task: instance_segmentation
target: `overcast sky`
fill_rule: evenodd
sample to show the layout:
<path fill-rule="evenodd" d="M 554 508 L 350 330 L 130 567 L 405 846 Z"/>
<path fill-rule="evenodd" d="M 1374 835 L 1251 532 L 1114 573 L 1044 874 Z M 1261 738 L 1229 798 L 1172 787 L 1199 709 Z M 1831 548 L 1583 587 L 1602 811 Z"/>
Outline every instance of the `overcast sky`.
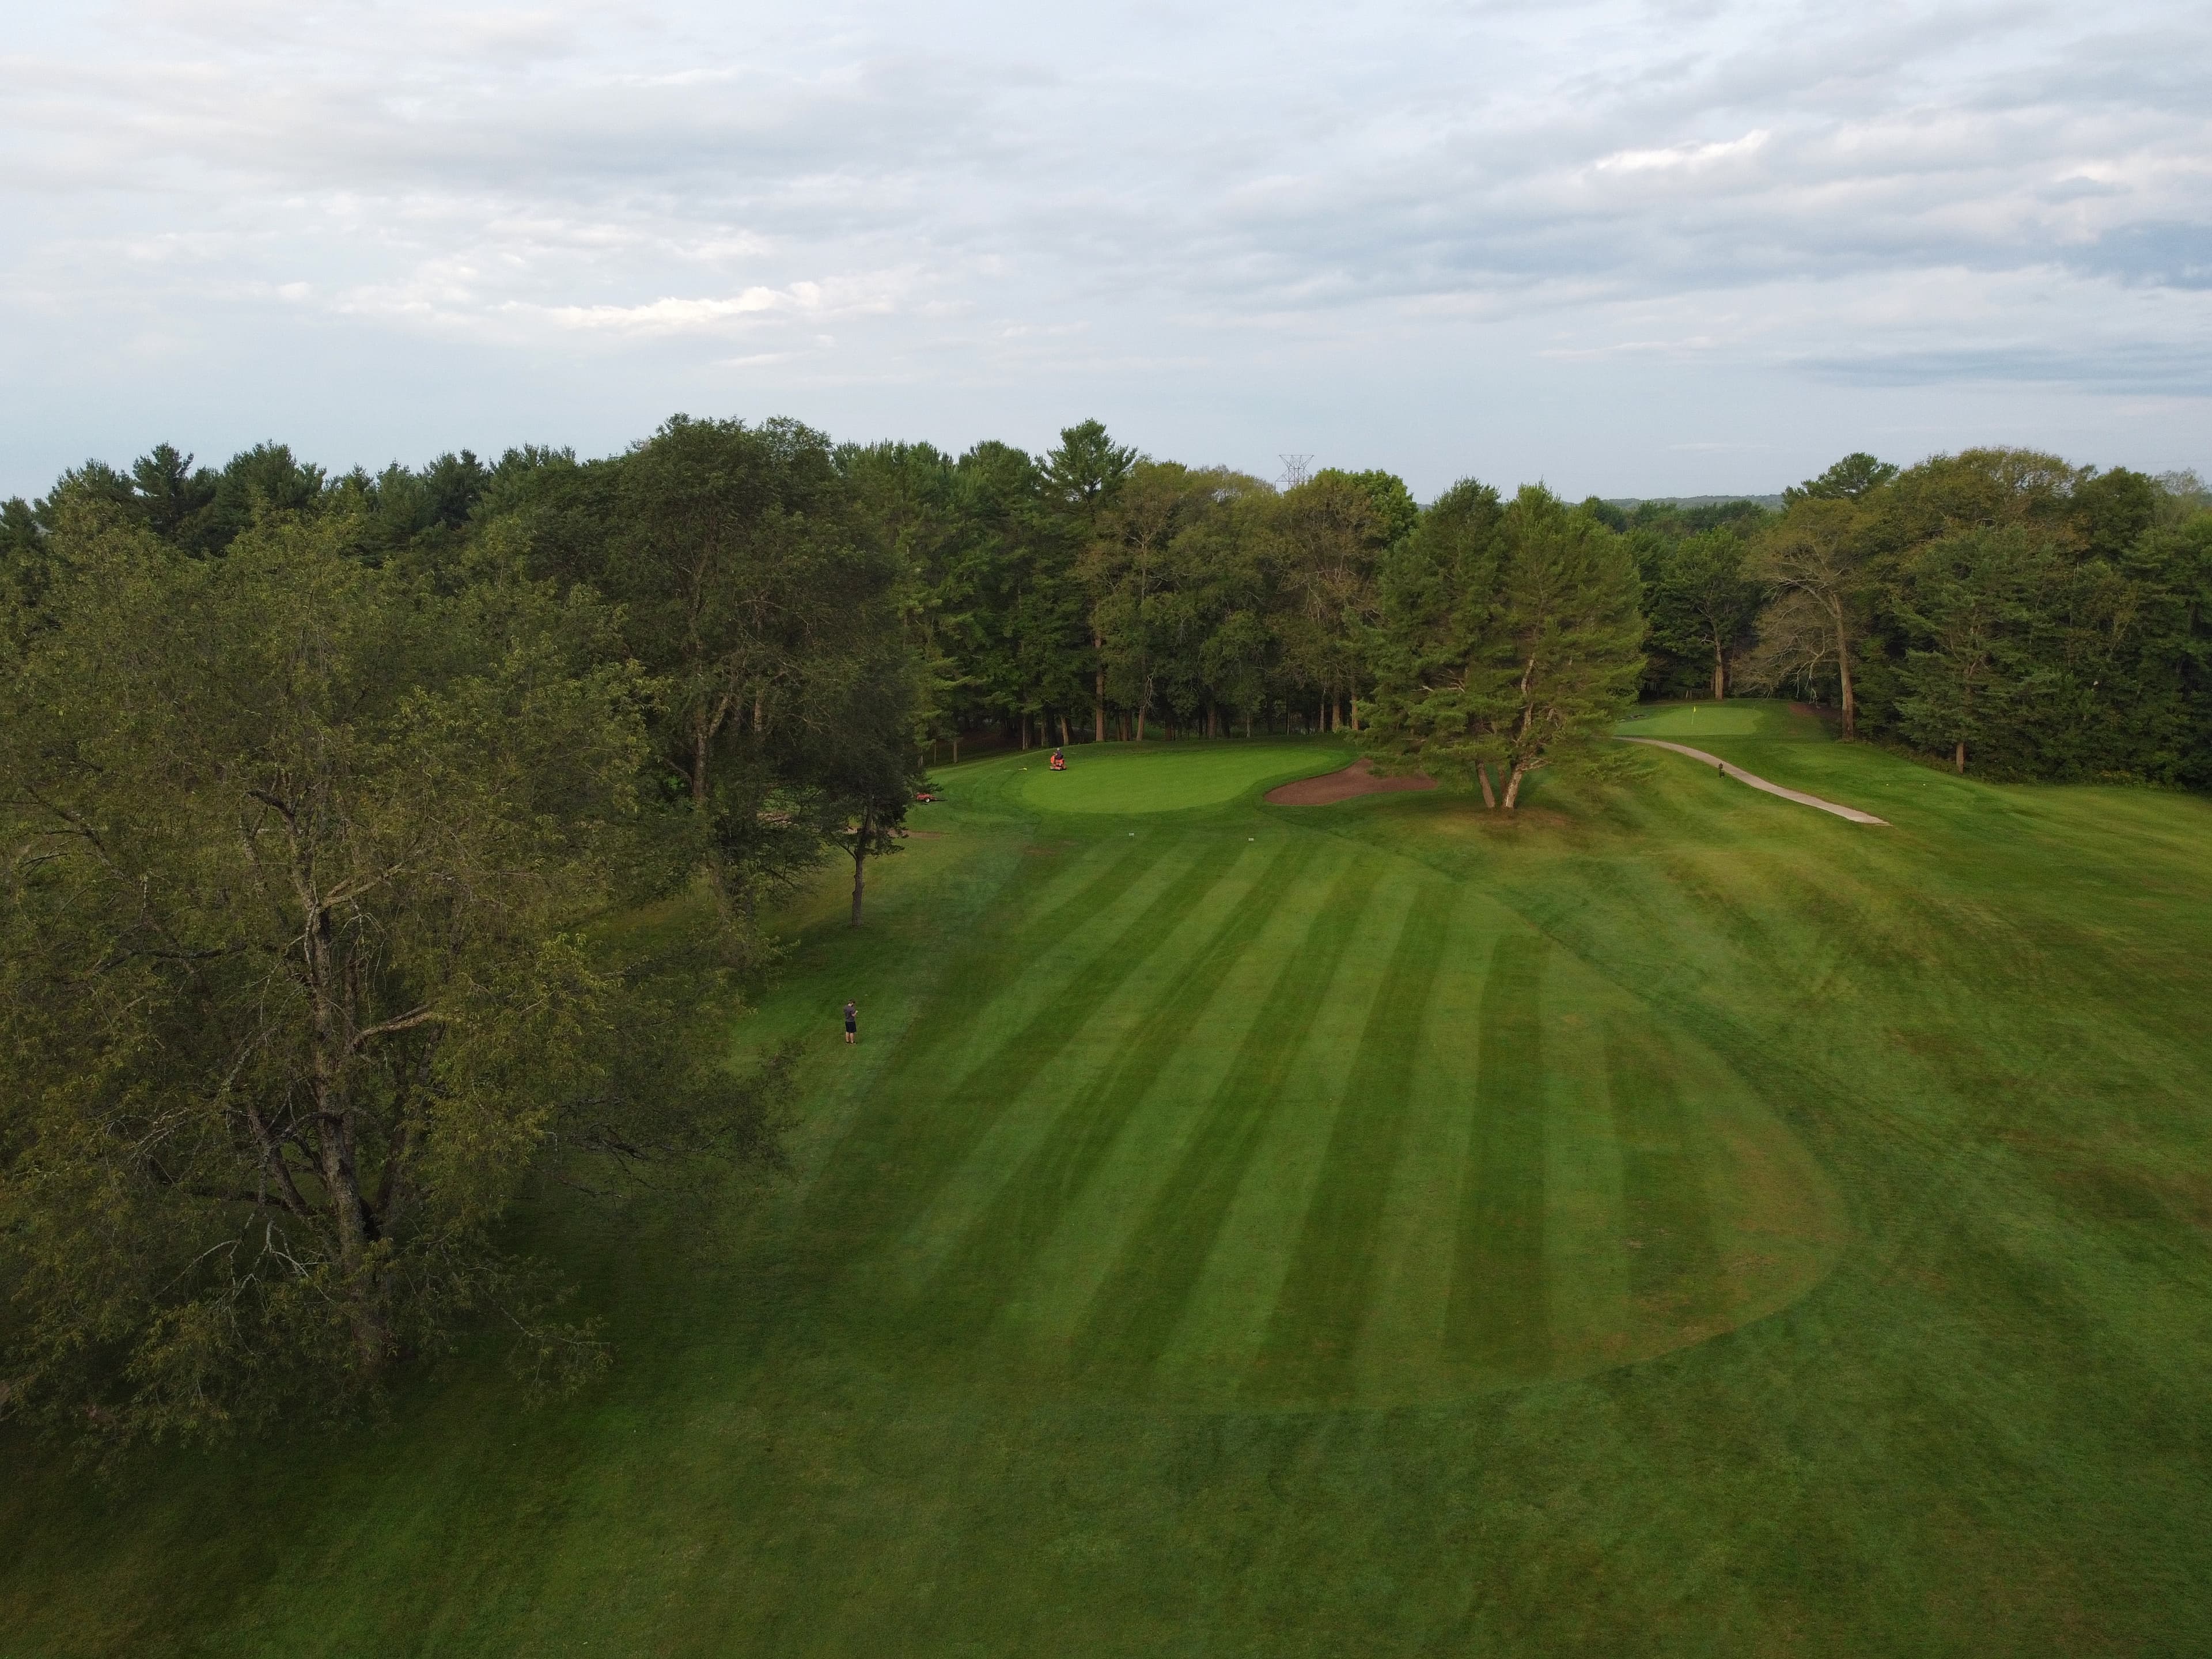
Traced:
<path fill-rule="evenodd" d="M 24 0 L 0 40 L 0 493 L 37 493 L 88 454 L 122 462 L 166 438 L 210 461 L 267 436 L 334 469 L 535 441 L 609 453 L 672 414 L 800 416 L 839 437 L 1050 444 L 1058 428 L 1091 414 L 1151 454 L 1277 474 L 1284 451 L 1401 472 L 1425 499 L 1461 475 L 1613 495 L 1772 491 L 1859 447 L 1901 461 L 1978 442 L 2033 444 L 2093 464 L 2212 470 L 2212 4 L 1560 3 L 1170 4 L 337 4 L 186 0 L 33 8 Z"/>

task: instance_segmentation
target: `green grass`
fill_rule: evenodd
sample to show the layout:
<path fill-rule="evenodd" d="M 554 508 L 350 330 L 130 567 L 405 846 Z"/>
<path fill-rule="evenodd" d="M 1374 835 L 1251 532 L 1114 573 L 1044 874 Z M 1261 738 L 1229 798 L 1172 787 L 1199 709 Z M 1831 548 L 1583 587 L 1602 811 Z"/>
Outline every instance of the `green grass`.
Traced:
<path fill-rule="evenodd" d="M 1645 706 L 1615 728 L 1625 735 L 1682 742 L 1707 738 L 1744 738 L 1771 740 L 1826 742 L 1829 736 L 1818 716 L 1792 705 L 1765 701 L 1737 700 L 1722 702 L 1655 704 Z"/>
<path fill-rule="evenodd" d="M 2198 1653 L 2212 1648 L 2212 805 L 2143 791 L 1995 788 L 1843 744 L 1780 706 L 1743 706 L 1734 735 L 1632 724 L 1891 821 L 1854 826 L 1646 750 L 1637 776 L 1603 787 L 1542 775 L 1516 823 L 1439 792 L 1284 809 L 1257 802 L 1268 782 L 1341 762 L 1327 745 L 1197 744 L 995 758 L 940 773 L 951 797 L 870 881 L 869 927 L 849 933 L 835 880 L 793 910 L 787 976 L 738 1040 L 802 1035 L 811 1081 L 791 1177 L 748 1198 L 719 1243 L 550 1212 L 532 1223 L 623 1345 L 617 1372 L 581 1399 L 521 1412 L 484 1358 L 407 1390 L 384 1429 L 155 1457 L 109 1490 L 21 1440 L 0 1439 L 0 1653 Z M 842 1047 L 835 1010 L 861 1001 L 864 1043 Z"/>
<path fill-rule="evenodd" d="M 1259 740 L 1246 742 L 1226 740 L 1141 744 L 1124 743 L 1079 746 L 1068 751 L 1068 769 L 1057 775 L 1048 770 L 1048 751 L 1036 751 L 1009 763 L 1023 774 L 1017 799 L 1030 810 L 1053 813 L 1144 815 L 1219 805 L 1260 788 L 1343 767 L 1356 751 L 1328 741 Z"/>

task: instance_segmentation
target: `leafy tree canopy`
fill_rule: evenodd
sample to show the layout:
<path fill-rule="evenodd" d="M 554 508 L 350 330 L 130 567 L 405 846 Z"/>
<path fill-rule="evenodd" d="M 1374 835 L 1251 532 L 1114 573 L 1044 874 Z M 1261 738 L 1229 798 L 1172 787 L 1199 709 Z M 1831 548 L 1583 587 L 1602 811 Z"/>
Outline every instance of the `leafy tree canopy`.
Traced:
<path fill-rule="evenodd" d="M 592 921 L 657 869 L 658 821 L 641 792 L 649 683 L 610 647 L 615 618 L 595 597 L 503 580 L 449 599 L 345 556 L 343 521 L 263 520 L 215 561 L 192 562 L 128 526 L 64 520 L 67 572 L 48 597 L 48 622 L 13 654 L 0 719 L 0 1041 L 11 1060 L 0 1139 L 18 1309 L 17 1403 L 132 1432 L 188 1431 L 344 1408 L 408 1355 L 442 1347 L 473 1311 L 501 1309 L 529 1367 L 573 1372 L 601 1357 L 591 1332 L 554 1316 L 557 1287 L 501 1243 L 499 1218 L 531 1182 L 717 1149 L 744 1158 L 767 1152 L 778 1082 L 726 1073 L 699 1024 L 718 997 L 711 975 L 628 973 L 587 943 Z"/>

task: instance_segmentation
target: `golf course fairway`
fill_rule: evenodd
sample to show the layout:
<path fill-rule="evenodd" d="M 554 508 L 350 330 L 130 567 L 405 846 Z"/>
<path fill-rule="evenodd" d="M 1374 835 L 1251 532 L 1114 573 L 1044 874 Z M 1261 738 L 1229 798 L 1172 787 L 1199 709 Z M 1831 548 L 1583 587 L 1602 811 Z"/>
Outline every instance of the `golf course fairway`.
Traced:
<path fill-rule="evenodd" d="M 951 1370 L 1188 1403 L 1382 1406 L 1435 1400 L 1646 1357 L 1775 1310 L 1819 1278 L 1844 1237 L 1842 1211 L 1808 1152 L 1730 1069 L 1692 1036 L 1655 1028 L 1639 1002 L 1549 943 L 1497 899 L 1420 861 L 1283 820 L 1172 816 L 1034 849 L 896 1041 L 896 1087 L 872 1091 L 824 1165 L 809 1212 L 849 1264 L 854 1299 Z M 1024 805 L 1065 792 L 1087 821 L 1118 793 L 1174 808 L 1340 761 L 1337 750 L 1255 746 L 1090 755 L 1067 774 L 1017 770 Z M 1004 768 L 967 781 L 980 805 L 1004 785 Z"/>
<path fill-rule="evenodd" d="M 805 1079 L 787 1172 L 732 1188 L 712 1223 L 650 1201 L 606 1212 L 549 1194 L 519 1224 L 617 1346 L 615 1370 L 574 1397 L 526 1406 L 495 1339 L 407 1380 L 380 1422 L 150 1453 L 96 1480 L 56 1448 L 0 1427 L 0 1659 L 37 1654 L 2191 1654 L 2212 1635 L 2212 804 L 2137 789 L 1992 787 L 1831 738 L 1809 710 L 1735 702 L 1659 709 L 1622 725 L 1887 820 L 1869 828 L 1747 788 L 1686 757 L 1626 745 L 1607 778 L 1540 775 L 1510 818 L 1451 788 L 1276 807 L 1265 790 L 1349 762 L 1351 740 L 1078 745 L 1060 775 L 1035 750 L 945 768 L 902 851 L 871 866 L 861 928 L 836 871 L 789 906 L 780 977 L 732 1030 L 732 1053 L 795 1039 Z M 670 918 L 611 921 L 611 950 Z"/>

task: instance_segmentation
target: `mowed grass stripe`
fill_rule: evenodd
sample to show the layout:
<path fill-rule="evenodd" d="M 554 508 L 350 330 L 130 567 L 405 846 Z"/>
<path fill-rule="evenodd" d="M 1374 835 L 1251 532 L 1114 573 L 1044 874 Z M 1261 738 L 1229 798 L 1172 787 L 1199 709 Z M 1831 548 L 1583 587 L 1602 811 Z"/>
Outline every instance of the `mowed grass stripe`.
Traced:
<path fill-rule="evenodd" d="M 1019 1013 L 1027 1015 L 1039 994 L 1059 1000 L 1067 1020 L 1069 1039 L 1048 1062 L 1024 1079 L 988 1133 L 979 1139 L 963 1164 L 947 1171 L 901 1249 L 905 1292 L 919 1297 L 928 1291 L 943 1270 L 977 1242 L 971 1237 L 978 1218 L 990 1209 L 1033 1154 L 1053 1141 L 1068 1105 L 1095 1091 L 1122 1057 L 1133 1052 L 1160 979 L 1202 948 L 1221 916 L 1233 909 L 1266 872 L 1273 853 L 1249 844 L 1237 846 L 1232 863 L 1157 939 L 1149 959 L 1136 964 L 1116 988 L 1097 1002 L 1072 1006 L 1065 1001 L 1064 975 L 1048 972 L 1030 975 Z M 1000 1092 L 1003 1083 L 998 1070 L 985 1066 L 967 1079 L 973 1091 Z"/>
<path fill-rule="evenodd" d="M 1286 959 L 1244 1037 L 1231 1070 L 1214 1091 L 1173 1170 L 1096 1295 L 1077 1351 L 1094 1370 L 1147 1369 L 1164 1352 L 1182 1318 L 1279 1098 L 1299 1058 L 1303 1045 L 1291 1035 L 1305 1029 L 1307 1012 L 1325 993 L 1356 931 L 1381 872 L 1379 860 L 1364 860 L 1346 868 L 1331 885 L 1303 948 Z"/>
<path fill-rule="evenodd" d="M 1492 951 L 1483 992 L 1474 1109 L 1478 1116 L 1462 1181 L 1455 1268 L 1446 1334 L 1446 1350 L 1455 1358 L 1511 1375 L 1540 1372 L 1549 1361 L 1550 1337 L 1544 1249 L 1547 1145 L 1542 1036 L 1542 975 L 1549 944 L 1539 935 L 1514 933 L 1501 938 Z"/>
<path fill-rule="evenodd" d="M 870 1061 L 854 1069 L 849 1085 L 860 1092 L 863 1102 L 823 1162 L 804 1182 L 817 1208 L 847 1202 L 853 1189 L 853 1158 L 872 1158 L 876 1152 L 865 1130 L 869 1112 L 907 1109 L 917 1095 L 941 1092 L 950 1057 L 963 1066 L 973 1056 L 973 1012 L 1033 973 L 1036 956 L 1079 923 L 1133 890 L 1133 878 L 1162 858 L 1158 846 L 1118 838 L 1062 865 L 1018 865 L 951 951 L 951 960 L 932 975 L 932 986 L 904 1023 L 885 1023 L 880 1004 L 864 1001 L 860 1024 Z M 889 1054 L 878 1062 L 871 1034 L 889 1030 Z"/>
<path fill-rule="evenodd" d="M 1395 861 L 1386 866 L 1323 994 L 1314 1000 L 1296 1036 L 1297 1061 L 1268 1107 L 1262 1137 L 1249 1161 L 1175 1336 L 1153 1368 L 1153 1384 L 1225 1404 L 1249 1392 L 1255 1369 L 1263 1369 L 1268 1327 L 1315 1194 L 1322 1182 L 1331 1133 L 1352 1076 L 1375 993 L 1389 967 L 1407 914 L 1425 884 L 1418 868 Z"/>
<path fill-rule="evenodd" d="M 1135 872 L 1160 857 L 1160 848 L 1151 838 L 1123 837 L 1088 850 L 1068 866 L 1055 871 L 1045 865 L 1042 890 L 1005 908 L 1022 919 L 1005 947 L 1018 966 L 1100 908 L 1103 899 L 1120 890 Z M 1033 846 L 1025 849 L 1025 855 L 1041 860 L 1055 854 L 1042 854 Z M 1055 890 L 1063 885 L 1072 890 L 1055 897 Z"/>
<path fill-rule="evenodd" d="M 1385 1205 L 1398 1170 L 1413 1098 L 1413 1080 L 1432 989 L 1443 968 L 1452 907 L 1449 890 L 1424 884 L 1401 927 L 1398 942 L 1369 1008 L 1352 1072 L 1338 1106 L 1317 1189 L 1312 1196 L 1287 1274 L 1278 1297 L 1262 1352 L 1267 1395 L 1336 1401 L 1353 1394 L 1352 1362 L 1364 1316 L 1373 1302 L 1380 1268 Z"/>
<path fill-rule="evenodd" d="M 1322 903 L 1352 858 L 1329 838 L 1300 832 L 1289 839 L 1311 850 L 1312 860 L 1243 953 L 1199 993 L 1204 1006 L 1180 1048 L 1131 1114 L 1124 1130 L 1041 1251 L 1018 1296 L 1006 1305 L 1000 1328 L 1025 1331 L 1036 1349 L 1066 1358 L 1074 1355 L 1101 1289 L 1150 1215 L 1161 1190 L 1174 1176 L 1180 1156 L 1204 1121 L 1208 1104 L 1236 1070 L 1255 1019 L 1267 1003 L 1285 963 L 1304 951 Z"/>
<path fill-rule="evenodd" d="M 1071 1006 L 1065 1000 L 1065 974 L 1046 971 L 1026 975 L 1018 994 L 1007 994 L 989 1009 L 1000 1028 L 1011 1029 L 1035 1012 L 1041 996 L 1060 1000 L 1068 1024 L 1068 1039 L 1046 1063 L 1021 1079 L 992 1127 L 945 1176 L 898 1247 L 903 1292 L 920 1297 L 969 1244 L 976 1218 L 990 1208 L 1028 1158 L 1053 1139 L 1066 1106 L 1088 1092 L 1133 1048 L 1160 978 L 1202 947 L 1220 917 L 1234 908 L 1267 870 L 1272 851 L 1239 844 L 1229 866 L 1158 939 L 1149 958 L 1135 965 L 1115 990 L 1095 1003 Z M 967 1073 L 958 1086 L 964 1094 L 1002 1091 L 1004 1069 L 987 1064 Z M 1124 908 L 1112 930 L 1090 929 L 1091 949 L 1101 937 L 1116 937 L 1129 912 Z"/>
<path fill-rule="evenodd" d="M 1164 861 L 1162 849 L 1155 842 L 1123 839 L 1101 845 L 1062 867 L 1029 866 L 1007 887 L 972 935 L 958 946 L 929 1008 L 915 1022 L 900 1049 L 897 1074 L 926 1079 L 938 1074 L 939 1055 L 953 1052 L 972 1060 L 973 1013 L 1006 988 L 1033 973 L 1036 959 L 1129 892 L 1137 876 Z"/>
<path fill-rule="evenodd" d="M 1363 1323 L 1355 1359 L 1363 1401 L 1462 1396 L 1470 1387 L 1468 1368 L 1449 1357 L 1443 1344 L 1455 1270 L 1461 1187 L 1476 1127 L 1471 1089 L 1479 1060 L 1481 998 L 1485 975 L 1498 938 L 1523 925 L 1481 892 L 1460 884 L 1435 900 L 1446 915 L 1439 975 L 1429 991 L 1427 1016 L 1408 1092 L 1411 1098 L 1399 1161 L 1384 1206 L 1372 1300 Z"/>
<path fill-rule="evenodd" d="M 1264 868 L 1206 938 L 1149 995 L 1134 1042 L 1090 1087 L 1069 1101 L 971 1224 L 928 1291 L 940 1324 L 956 1337 L 967 1337 L 988 1322 L 1036 1261 L 1036 1254 L 1092 1180 L 1135 1111 L 1206 1011 L 1209 990 L 1246 951 L 1312 863 L 1319 847 L 1304 838 L 1270 848 Z"/>
<path fill-rule="evenodd" d="M 1640 1313 L 1682 1324 L 1699 1323 L 1717 1316 L 1726 1300 L 1711 1202 L 1703 1181 L 1705 1158 L 1677 1086 L 1680 1066 L 1662 1031 L 1632 1032 L 1617 1028 L 1609 1034 L 1607 1055 L 1610 1097 L 1621 1166 L 1621 1227 L 1630 1255 L 1629 1289 Z"/>
<path fill-rule="evenodd" d="M 1051 956 L 1035 960 L 991 1001 L 975 1011 L 966 1028 L 972 1036 L 1000 1030 L 1003 1035 L 969 1044 L 969 1063 L 951 1084 L 932 1084 L 929 1073 L 896 1064 L 890 1075 L 914 1079 L 904 1091 L 884 1090 L 873 1114 L 838 1147 L 836 1178 L 818 1183 L 816 1200 L 823 1213 L 863 1216 L 878 1239 L 901 1236 L 951 1170 L 957 1169 L 1033 1079 L 1078 1036 L 1083 1017 L 1130 976 L 1244 849 L 1225 837 L 1207 837 L 1195 859 L 1115 927 L 1102 917 L 1093 936 L 1061 952 L 1060 972 L 1052 973 Z M 1011 1020 L 996 1005 L 1012 999 L 1018 1005 Z M 1166 864 L 1182 849 L 1180 842 L 1162 858 Z"/>

